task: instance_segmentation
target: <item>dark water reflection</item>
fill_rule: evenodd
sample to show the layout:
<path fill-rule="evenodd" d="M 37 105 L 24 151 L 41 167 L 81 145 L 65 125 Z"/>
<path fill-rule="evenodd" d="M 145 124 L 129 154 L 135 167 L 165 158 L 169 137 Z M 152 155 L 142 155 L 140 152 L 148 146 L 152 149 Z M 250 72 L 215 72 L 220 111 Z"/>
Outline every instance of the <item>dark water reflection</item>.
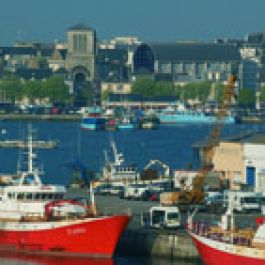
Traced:
<path fill-rule="evenodd" d="M 171 260 L 159 258 L 135 257 L 116 257 L 113 259 L 100 259 L 86 258 L 66 257 L 44 256 L 33 255 L 25 254 L 15 254 L 3 252 L 0 252 L 0 264 L 3 265 L 196 265 L 202 263 L 196 262 L 188 262 L 175 260 Z"/>

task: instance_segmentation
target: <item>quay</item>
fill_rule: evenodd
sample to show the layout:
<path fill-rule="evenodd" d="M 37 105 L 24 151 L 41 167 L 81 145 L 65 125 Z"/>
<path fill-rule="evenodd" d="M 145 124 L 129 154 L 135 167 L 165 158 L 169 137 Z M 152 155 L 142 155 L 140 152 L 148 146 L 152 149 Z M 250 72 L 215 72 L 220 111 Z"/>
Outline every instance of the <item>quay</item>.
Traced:
<path fill-rule="evenodd" d="M 106 196 L 96 195 L 96 199 L 97 211 L 102 214 L 106 214 L 126 212 L 130 211 L 132 214 L 132 219 L 128 227 L 122 236 L 117 247 L 116 252 L 117 255 L 151 256 L 161 257 L 171 259 L 200 262 L 200 259 L 198 253 L 187 233 L 182 229 L 176 230 L 174 229 L 170 230 L 145 228 L 141 227 L 141 214 L 148 211 L 150 207 L 158 204 L 158 202 L 140 201 L 120 199 L 116 196 Z M 77 190 L 76 191 L 70 190 L 68 194 L 80 196 L 88 196 L 88 190 Z"/>
<path fill-rule="evenodd" d="M 158 202 L 141 201 L 120 199 L 120 197 L 108 195 L 96 195 L 96 199 L 97 211 L 101 214 L 122 213 L 130 211 L 132 214 L 132 219 L 123 235 L 122 236 L 117 247 L 116 254 L 119 255 L 147 256 L 160 257 L 177 260 L 182 260 L 186 262 L 195 262 L 199 265 L 201 261 L 198 253 L 189 235 L 185 232 L 184 228 L 176 229 L 162 229 L 146 228 L 141 226 L 141 214 L 148 211 L 150 207 L 157 205 Z M 249 224 L 255 225 L 255 218 L 261 214 L 235 214 L 235 225 L 241 228 L 248 227 L 251 225 Z M 220 214 L 215 214 L 205 212 L 196 214 L 195 221 L 198 221 L 208 223 L 217 223 L 220 219 Z M 80 196 L 88 196 L 88 190 L 84 189 L 77 189 L 75 190 L 70 190 L 68 194 Z M 183 228 L 186 221 L 187 215 L 182 213 L 181 219 Z"/>

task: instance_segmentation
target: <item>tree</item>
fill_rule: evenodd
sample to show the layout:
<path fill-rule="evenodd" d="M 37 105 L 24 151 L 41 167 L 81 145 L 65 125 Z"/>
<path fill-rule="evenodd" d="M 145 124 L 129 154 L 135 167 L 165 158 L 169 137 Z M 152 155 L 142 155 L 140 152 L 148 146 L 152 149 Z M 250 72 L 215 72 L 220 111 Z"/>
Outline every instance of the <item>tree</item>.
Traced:
<path fill-rule="evenodd" d="M 39 80 L 28 80 L 30 81 L 25 81 L 24 85 L 23 83 L 23 88 L 22 92 L 23 96 L 27 97 L 30 101 L 32 103 L 34 103 L 34 100 L 38 98 L 42 98 L 41 93 L 41 84 Z"/>
<path fill-rule="evenodd" d="M 50 102 L 53 103 L 59 103 L 66 104 L 70 102 L 70 97 L 69 88 L 64 82 L 63 77 L 53 76 L 42 82 L 41 89 L 41 96 L 49 98 Z"/>
<path fill-rule="evenodd" d="M 172 82 L 158 81 L 160 82 L 155 82 L 154 85 L 153 90 L 154 96 L 174 96 L 175 92 L 174 86 Z"/>
<path fill-rule="evenodd" d="M 255 91 L 253 89 L 245 88 L 241 90 L 238 95 L 237 101 L 240 106 L 247 108 L 254 107 L 255 105 Z"/>
<path fill-rule="evenodd" d="M 149 97 L 154 95 L 154 86 L 155 84 L 153 79 L 149 77 L 143 77 L 136 79 L 136 80 L 133 84 L 132 89 L 132 93 L 139 94 L 146 97 Z"/>
<path fill-rule="evenodd" d="M 22 84 L 19 78 L 14 76 L 9 75 L 6 79 L 2 79 L 0 85 L 0 89 L 2 92 L 2 94 L 5 94 L 6 98 L 12 102 L 13 103 L 17 102 L 15 101 L 22 98 Z"/>
<path fill-rule="evenodd" d="M 190 100 L 190 99 L 194 100 L 196 99 L 203 103 L 205 103 L 207 100 L 209 96 L 211 87 L 211 83 L 207 81 L 204 82 L 190 83 L 182 87 L 183 91 L 182 90 L 182 95 L 184 100 Z"/>

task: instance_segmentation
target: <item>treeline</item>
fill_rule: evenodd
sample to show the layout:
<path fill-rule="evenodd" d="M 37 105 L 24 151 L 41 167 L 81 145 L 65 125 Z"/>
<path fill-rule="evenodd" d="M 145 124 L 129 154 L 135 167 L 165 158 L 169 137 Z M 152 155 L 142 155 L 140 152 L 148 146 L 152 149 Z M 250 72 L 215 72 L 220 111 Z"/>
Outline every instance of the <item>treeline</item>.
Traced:
<path fill-rule="evenodd" d="M 175 85 L 171 82 L 161 81 L 156 81 L 149 77 L 143 77 L 137 79 L 133 84 L 132 89 L 132 93 L 139 94 L 146 97 L 163 96 L 174 96 L 178 98 L 183 101 L 196 100 L 203 104 L 210 99 L 212 99 L 218 102 L 222 99 L 226 86 L 220 83 L 215 83 L 207 81 L 192 83 L 181 86 L 179 85 Z M 255 105 L 256 96 L 255 95 L 256 91 L 248 88 L 243 89 L 235 93 L 235 97 L 237 104 L 243 107 L 254 107 Z M 265 86 L 260 89 L 260 100 L 265 103 Z"/>
<path fill-rule="evenodd" d="M 184 101 L 191 100 L 197 100 L 203 103 L 207 101 L 213 88 L 212 83 L 208 81 L 199 82 L 187 84 L 182 86 L 178 85 L 174 85 L 172 82 L 160 81 L 156 81 L 151 78 L 147 77 L 143 77 L 136 80 L 133 84 L 132 88 L 132 92 L 138 94 L 142 95 L 146 97 L 161 96 L 174 96 Z M 220 99 L 225 87 L 220 84 L 216 84 L 214 88 L 215 92 L 214 98 L 217 100 Z"/>
<path fill-rule="evenodd" d="M 25 81 L 15 76 L 11 75 L 0 80 L 0 94 L 2 98 L 10 101 L 14 103 L 18 102 L 24 99 L 28 99 L 29 102 L 34 103 L 38 100 L 39 101 L 47 101 L 50 103 L 60 103 L 67 104 L 71 102 L 71 96 L 69 92 L 69 87 L 64 83 L 64 79 L 57 76 L 53 76 L 43 81 L 39 80 L 29 80 Z"/>

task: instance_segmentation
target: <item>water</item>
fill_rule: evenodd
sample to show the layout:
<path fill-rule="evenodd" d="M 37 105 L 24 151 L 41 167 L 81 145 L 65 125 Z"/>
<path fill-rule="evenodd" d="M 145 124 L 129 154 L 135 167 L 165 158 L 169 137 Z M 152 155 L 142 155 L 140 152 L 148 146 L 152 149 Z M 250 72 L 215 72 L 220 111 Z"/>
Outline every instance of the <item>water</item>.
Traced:
<path fill-rule="evenodd" d="M 45 173 L 43 180 L 48 183 L 67 184 L 70 182 L 71 174 L 68 164 L 79 157 L 89 169 L 99 171 L 102 167 L 104 163 L 103 150 L 109 150 L 110 137 L 113 137 L 119 150 L 123 152 L 127 161 L 136 163 L 140 168 L 144 167 L 150 159 L 158 159 L 164 162 L 174 169 L 185 168 L 194 162 L 194 154 L 191 147 L 195 142 L 207 138 L 212 129 L 212 125 L 188 125 L 166 126 L 154 131 L 144 130 L 108 132 L 98 132 L 80 131 L 78 122 L 52 122 L 43 121 L 39 122 L 33 122 L 33 126 L 37 131 L 38 139 L 56 139 L 60 141 L 58 148 L 51 150 L 38 150 L 38 156 L 39 160 L 43 166 Z M 133 265 L 138 265 L 147 264 L 154 265 L 163 264 L 167 265 L 172 264 L 185 265 L 197 263 L 191 263 L 159 259 L 128 257 L 118 257 L 113 260 L 100 260 L 60 258 L 17 255 L 17 256 L 0 253 L 0 264 L 12 264 L 16 265 L 25 264 L 69 264 L 122 265 L 128 264 Z M 0 122 L 0 132 L 6 130 L 6 132 L 0 135 L 1 139 L 12 139 L 25 137 L 27 134 L 27 122 Z M 16 171 L 19 154 L 19 150 L 4 148 L 0 150 L 0 172 L 12 173 Z M 224 127 L 223 134 L 228 135 L 243 133 L 249 130 L 253 131 L 265 131 L 265 125 L 228 125 Z"/>
<path fill-rule="evenodd" d="M 0 264 L 3 265 L 74 265 L 72 264 L 81 265 L 196 265 L 200 263 L 190 263 L 178 261 L 173 261 L 166 259 L 159 258 L 131 257 L 116 257 L 112 259 L 102 259 L 82 258 L 58 257 L 46 256 L 42 256 L 22 254 L 16 254 L 15 256 L 7 253 L 0 253 Z"/>
<path fill-rule="evenodd" d="M 118 149 L 124 153 L 128 163 L 135 163 L 142 169 L 150 159 L 158 159 L 164 162 L 174 169 L 183 168 L 187 168 L 191 163 L 196 166 L 194 154 L 191 145 L 200 140 L 207 138 L 212 128 L 212 125 L 186 125 L 168 126 L 162 127 L 158 130 L 151 131 L 147 130 L 124 131 L 110 132 L 94 132 L 79 130 L 79 122 L 51 122 L 44 121 L 40 122 L 33 122 L 33 126 L 37 131 L 38 139 L 55 139 L 59 140 L 59 147 L 53 150 L 39 150 L 38 155 L 39 161 L 43 166 L 45 173 L 43 181 L 59 184 L 69 184 L 71 173 L 68 165 L 79 157 L 86 166 L 92 170 L 99 171 L 104 164 L 103 150 L 110 150 L 110 137 L 113 137 L 117 145 Z M 27 137 L 27 122 L 0 122 L 0 130 L 5 129 L 7 134 L 0 134 L 0 139 L 10 139 Z M 18 149 L 1 148 L 0 151 L 0 172 L 14 172 L 17 168 L 19 153 Z M 249 130 L 265 130 L 265 125 L 230 125 L 224 127 L 224 135 L 235 134 Z"/>

